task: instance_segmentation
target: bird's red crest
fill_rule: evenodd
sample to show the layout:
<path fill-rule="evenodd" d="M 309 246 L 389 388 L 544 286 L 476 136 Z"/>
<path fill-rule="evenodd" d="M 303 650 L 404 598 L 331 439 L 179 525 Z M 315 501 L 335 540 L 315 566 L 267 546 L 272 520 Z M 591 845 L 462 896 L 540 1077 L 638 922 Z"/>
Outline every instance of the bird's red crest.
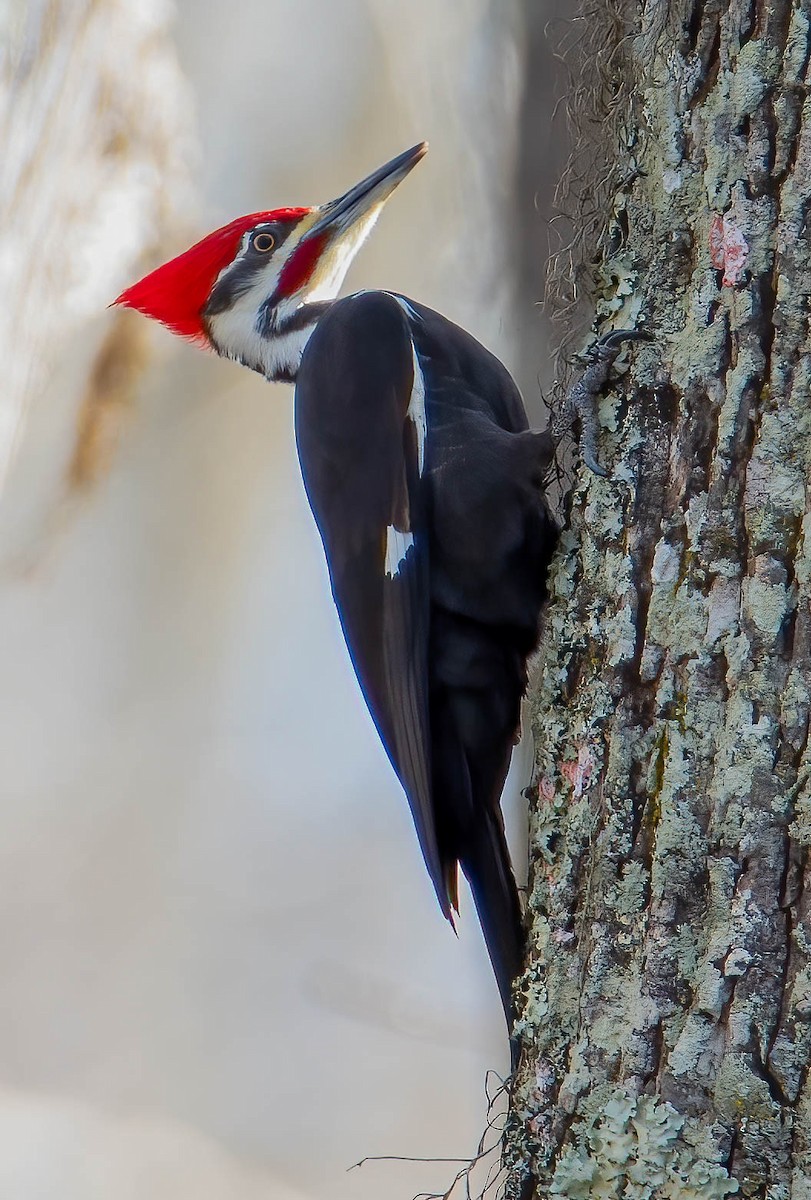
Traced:
<path fill-rule="evenodd" d="M 201 315 L 218 275 L 234 258 L 243 235 L 255 225 L 273 221 L 296 221 L 312 210 L 305 208 L 287 208 L 249 214 L 238 218 L 208 235 L 180 255 L 165 263 L 121 293 L 113 303 L 134 309 L 160 322 L 176 334 L 195 340 L 207 340 Z"/>

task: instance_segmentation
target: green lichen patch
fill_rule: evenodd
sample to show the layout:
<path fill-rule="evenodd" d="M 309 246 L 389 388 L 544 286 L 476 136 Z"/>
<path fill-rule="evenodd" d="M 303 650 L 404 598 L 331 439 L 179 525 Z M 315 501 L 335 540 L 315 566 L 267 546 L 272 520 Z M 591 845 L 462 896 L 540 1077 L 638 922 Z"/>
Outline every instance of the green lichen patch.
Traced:
<path fill-rule="evenodd" d="M 680 1138 L 686 1120 L 671 1105 L 646 1095 L 636 1097 L 624 1088 L 615 1089 L 599 1110 L 572 1128 L 572 1142 L 561 1155 L 552 1178 L 549 1194 L 573 1200 L 722 1200 L 739 1189 L 722 1164 L 698 1160 Z"/>

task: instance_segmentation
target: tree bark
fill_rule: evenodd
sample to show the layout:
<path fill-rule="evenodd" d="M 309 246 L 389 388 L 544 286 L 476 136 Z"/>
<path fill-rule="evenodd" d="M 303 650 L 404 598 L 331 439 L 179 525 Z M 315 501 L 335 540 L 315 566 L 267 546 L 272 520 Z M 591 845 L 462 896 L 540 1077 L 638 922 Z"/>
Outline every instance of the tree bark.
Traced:
<path fill-rule="evenodd" d="M 811 105 L 807 87 L 811 22 L 808 0 L 687 0 L 671 5 L 649 2 L 627 10 L 625 32 L 610 60 L 614 78 L 627 84 L 617 157 L 621 181 L 606 212 L 594 283 L 599 330 L 645 326 L 654 336 L 601 404 L 601 457 L 608 479 L 579 470 L 570 495 L 533 699 L 538 781 L 531 812 L 530 959 L 521 986 L 523 1052 L 507 1135 L 508 1195 L 603 1197 L 811 1197 L 811 919 L 806 881 L 811 830 L 808 735 L 811 676 L 811 525 L 808 480 L 811 434 L 808 343 L 811 278 L 807 217 L 811 186 Z M 591 13 L 591 22 L 616 18 L 616 3 Z"/>

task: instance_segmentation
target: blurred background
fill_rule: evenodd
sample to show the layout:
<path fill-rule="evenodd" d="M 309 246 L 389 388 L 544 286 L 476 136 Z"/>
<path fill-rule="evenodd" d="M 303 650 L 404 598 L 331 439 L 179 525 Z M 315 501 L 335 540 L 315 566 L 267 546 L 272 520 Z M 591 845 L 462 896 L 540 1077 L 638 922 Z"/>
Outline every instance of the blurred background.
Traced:
<path fill-rule="evenodd" d="M 106 309 L 121 288 L 210 229 L 248 210 L 327 201 L 408 145 L 427 137 L 431 152 L 393 199 L 349 276 L 349 289 L 380 286 L 406 292 L 465 325 L 515 371 L 535 424 L 544 424 L 539 384 L 549 385 L 549 332 L 540 309 L 554 189 L 566 150 L 553 107 L 566 82 L 545 32 L 557 5 L 513 0 L 176 0 L 6 0 L 0 7 L 2 41 L 0 235 L 2 385 L 0 425 L 0 1196 L 19 1198 L 405 1197 L 448 1187 L 453 1164 L 372 1163 L 346 1173 L 362 1156 L 469 1156 L 486 1124 L 485 1073 L 509 1066 L 500 1005 L 468 895 L 457 940 L 440 915 L 420 857 L 408 809 L 362 703 L 341 639 L 318 540 L 300 485 L 292 431 L 292 392 L 186 345 L 134 315 Z M 521 790 L 531 761 L 525 747 L 510 783 L 511 822 L 521 857 Z"/>

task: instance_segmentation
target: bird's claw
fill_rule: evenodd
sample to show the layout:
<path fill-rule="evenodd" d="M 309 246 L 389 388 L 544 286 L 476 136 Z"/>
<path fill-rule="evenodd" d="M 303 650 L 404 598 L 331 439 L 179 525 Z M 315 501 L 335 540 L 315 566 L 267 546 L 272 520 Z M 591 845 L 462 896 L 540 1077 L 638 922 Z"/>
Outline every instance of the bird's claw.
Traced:
<path fill-rule="evenodd" d="M 598 422 L 597 411 L 598 398 L 607 380 L 612 366 L 621 351 L 624 341 L 652 341 L 651 335 L 643 330 L 615 330 L 596 341 L 582 357 L 586 365 L 580 377 L 568 392 L 560 416 L 553 426 L 552 434 L 559 441 L 577 420 L 580 424 L 580 442 L 583 460 L 592 472 L 601 477 L 607 477 L 609 472 L 600 465 L 597 455 Z"/>
<path fill-rule="evenodd" d="M 616 357 L 620 351 L 623 342 L 630 341 L 651 341 L 652 337 L 646 330 L 615 330 L 605 335 L 590 347 L 584 357 L 589 361 L 594 361 L 593 356 L 598 360 L 603 360 L 609 354 Z"/>

